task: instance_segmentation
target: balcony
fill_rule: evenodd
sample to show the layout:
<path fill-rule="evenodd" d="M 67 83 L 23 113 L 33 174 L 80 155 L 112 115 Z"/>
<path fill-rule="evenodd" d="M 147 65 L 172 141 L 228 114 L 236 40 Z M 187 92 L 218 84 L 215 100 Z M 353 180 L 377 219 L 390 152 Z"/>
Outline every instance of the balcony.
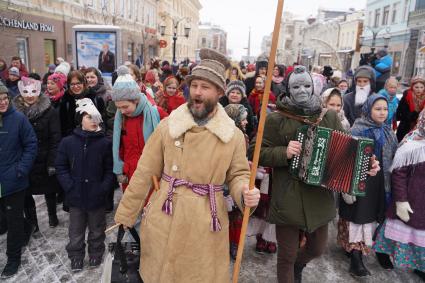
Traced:
<path fill-rule="evenodd" d="M 408 27 L 413 27 L 425 25 L 425 23 L 423 19 L 425 18 L 425 9 L 421 9 L 419 10 L 413 11 L 409 13 L 408 23 Z"/>

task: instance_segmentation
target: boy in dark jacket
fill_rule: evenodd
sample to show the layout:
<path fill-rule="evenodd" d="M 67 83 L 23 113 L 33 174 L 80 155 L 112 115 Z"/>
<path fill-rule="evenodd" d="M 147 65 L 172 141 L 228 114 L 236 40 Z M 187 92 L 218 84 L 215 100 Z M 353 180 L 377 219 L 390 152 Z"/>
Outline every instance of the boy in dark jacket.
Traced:
<path fill-rule="evenodd" d="M 7 246 L 6 250 L 7 258 L 7 263 L 1 274 L 1 280 L 10 277 L 17 273 L 19 267 L 21 262 L 21 249 L 29 239 L 30 234 L 23 231 L 29 231 L 23 216 L 25 192 L 29 185 L 29 174 L 37 153 L 37 139 L 33 129 L 27 118 L 13 107 L 6 87 L 0 82 L 0 234 L 8 232 L 7 237 Z"/>
<path fill-rule="evenodd" d="M 105 214 L 105 197 L 112 190 L 114 181 L 112 154 L 112 145 L 110 139 L 106 138 L 103 130 L 100 126 L 102 119 L 100 114 L 90 99 L 86 98 L 77 101 L 77 106 L 76 110 L 80 126 L 75 129 L 73 134 L 63 139 L 59 146 L 56 161 L 56 169 L 57 177 L 66 195 L 66 203 L 70 208 L 69 242 L 66 247 L 71 263 L 71 268 L 74 272 L 82 270 L 85 254 L 85 232 L 87 225 L 89 230 L 88 239 L 89 267 L 93 268 L 100 265 L 105 248 L 104 244 L 106 223 Z"/>

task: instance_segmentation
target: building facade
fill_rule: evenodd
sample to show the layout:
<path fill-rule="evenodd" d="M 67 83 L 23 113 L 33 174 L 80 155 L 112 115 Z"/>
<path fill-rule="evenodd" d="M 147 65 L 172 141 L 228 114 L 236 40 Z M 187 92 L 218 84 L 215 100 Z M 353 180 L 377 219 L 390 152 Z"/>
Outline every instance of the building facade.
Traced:
<path fill-rule="evenodd" d="M 79 24 L 88 24 L 115 25 L 122 28 L 122 55 L 123 61 L 129 61 L 133 62 L 139 57 L 143 58 L 157 55 L 157 5 L 155 0 L 138 1 L 134 0 L 64 0 L 60 1 L 46 0 L 0 0 L 0 18 L 1 56 L 6 62 L 10 62 L 11 57 L 19 55 L 30 70 L 43 74 L 47 69 L 47 65 L 55 62 L 55 58 L 61 57 L 72 63 L 73 53 L 72 45 L 73 39 L 72 26 Z"/>
<path fill-rule="evenodd" d="M 229 56 L 227 49 L 227 33 L 220 27 L 216 25 L 209 23 L 200 23 L 198 29 L 199 27 L 198 44 L 198 48 L 210 48 L 215 50 L 221 53 Z"/>
<path fill-rule="evenodd" d="M 302 31 L 306 24 L 305 20 L 300 20 L 294 19 L 294 16 L 290 12 L 285 12 L 282 20 L 279 37 L 279 43 L 278 45 L 276 62 L 280 64 L 284 64 L 288 66 L 300 60 L 301 47 L 302 43 Z"/>
<path fill-rule="evenodd" d="M 413 11 L 409 13 L 408 26 L 411 30 L 411 34 L 412 50 L 414 50 L 414 62 L 407 62 L 414 66 L 412 77 L 417 75 L 425 77 L 425 0 L 416 0 L 415 7 Z"/>
<path fill-rule="evenodd" d="M 166 41 L 166 47 L 160 49 L 159 54 L 160 58 L 172 62 L 173 54 L 173 39 L 174 33 L 175 31 L 177 36 L 176 45 L 176 61 L 179 62 L 187 58 L 190 60 L 195 60 L 196 50 L 198 46 L 198 34 L 199 12 L 202 7 L 198 0 L 157 0 L 158 5 L 157 8 L 159 23 L 159 25 L 164 27 L 164 35 L 160 38 Z M 185 36 L 185 28 L 190 28 L 189 37 Z"/>
<path fill-rule="evenodd" d="M 374 48 L 377 50 L 387 47 L 389 52 L 393 58 L 392 75 L 401 77 L 406 80 L 413 74 L 413 67 L 411 63 L 414 58 L 416 47 L 412 45 L 411 39 L 412 35 L 411 31 L 408 25 L 409 14 L 414 10 L 416 0 L 368 0 L 366 4 L 365 15 L 365 24 L 362 36 L 363 40 L 361 51 L 364 53 L 369 52 Z"/>
<path fill-rule="evenodd" d="M 346 72 L 351 69 L 352 70 L 358 67 L 360 59 L 360 37 L 363 31 L 364 11 L 359 11 L 347 14 L 344 21 L 340 22 L 340 31 L 338 46 L 338 55 L 341 61 L 342 67 L 341 71 Z"/>

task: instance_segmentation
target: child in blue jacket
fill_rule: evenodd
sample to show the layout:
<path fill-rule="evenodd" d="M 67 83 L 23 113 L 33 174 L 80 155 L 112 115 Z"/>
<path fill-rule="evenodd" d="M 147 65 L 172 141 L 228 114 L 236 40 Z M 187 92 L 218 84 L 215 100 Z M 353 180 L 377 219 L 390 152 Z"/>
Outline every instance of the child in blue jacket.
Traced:
<path fill-rule="evenodd" d="M 56 161 L 56 171 L 57 177 L 66 195 L 66 203 L 70 209 L 69 242 L 66 247 L 71 263 L 71 269 L 75 272 L 83 269 L 85 253 L 85 229 L 89 228 L 88 240 L 89 267 L 93 268 L 100 265 L 105 249 L 105 232 L 106 225 L 105 198 L 112 189 L 114 182 L 112 151 L 112 145 L 110 139 L 106 138 L 105 133 L 101 127 L 102 117 L 90 99 L 85 98 L 77 101 L 76 116 L 80 124 L 71 135 L 63 139 L 59 146 Z"/>

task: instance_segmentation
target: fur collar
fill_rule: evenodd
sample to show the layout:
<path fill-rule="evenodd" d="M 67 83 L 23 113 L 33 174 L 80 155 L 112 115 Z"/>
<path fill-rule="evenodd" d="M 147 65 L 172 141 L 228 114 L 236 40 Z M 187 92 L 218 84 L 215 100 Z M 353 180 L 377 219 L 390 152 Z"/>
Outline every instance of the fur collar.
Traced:
<path fill-rule="evenodd" d="M 29 120 L 32 121 L 40 117 L 41 116 L 50 108 L 51 104 L 50 99 L 45 95 L 40 95 L 39 98 L 38 102 L 30 106 L 25 105 L 24 101 L 21 95 L 20 95 L 16 97 L 15 97 L 13 101 L 14 106 L 16 107 L 17 111 L 21 112 L 28 117 Z"/>
<path fill-rule="evenodd" d="M 227 115 L 222 106 L 218 104 L 216 113 L 208 122 L 205 126 L 205 128 L 215 135 L 224 143 L 230 142 L 233 137 L 235 133 L 235 124 L 233 120 Z M 194 127 L 198 126 L 194 120 L 192 115 L 189 110 L 186 103 L 185 103 L 171 113 L 168 120 L 169 126 L 169 130 L 170 136 L 174 139 L 176 139 L 183 135 L 186 132 Z"/>

